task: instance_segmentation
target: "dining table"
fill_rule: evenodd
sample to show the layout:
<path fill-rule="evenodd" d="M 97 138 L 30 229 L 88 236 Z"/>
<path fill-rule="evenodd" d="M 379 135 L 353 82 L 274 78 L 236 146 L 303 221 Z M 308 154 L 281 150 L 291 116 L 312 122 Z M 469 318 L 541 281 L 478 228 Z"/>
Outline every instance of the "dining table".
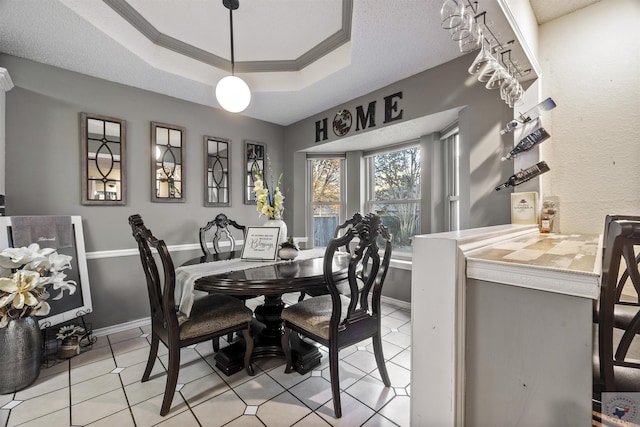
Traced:
<path fill-rule="evenodd" d="M 194 281 L 192 289 L 209 293 L 220 293 L 237 297 L 264 296 L 264 302 L 255 308 L 251 331 L 254 341 L 252 360 L 264 357 L 284 356 L 281 344 L 281 339 L 284 329 L 281 313 L 285 306 L 282 296 L 288 293 L 308 292 L 315 293 L 326 288 L 324 276 L 324 247 L 300 251 L 300 256 L 293 260 L 258 263 L 240 259 L 241 251 L 223 253 L 195 258 L 185 262 L 182 266 L 209 263 L 217 273 L 203 275 Z M 290 346 L 292 355 L 293 369 L 302 374 L 306 373 L 320 363 L 321 354 L 316 346 L 305 341 L 296 334 L 291 334 Z M 244 339 L 239 335 L 227 346 L 220 349 L 215 355 L 216 367 L 229 376 L 242 369 L 245 346 Z M 334 256 L 331 270 L 335 280 L 347 279 L 349 258 L 349 253 L 339 253 Z M 229 261 L 227 271 L 220 272 L 221 262 Z"/>

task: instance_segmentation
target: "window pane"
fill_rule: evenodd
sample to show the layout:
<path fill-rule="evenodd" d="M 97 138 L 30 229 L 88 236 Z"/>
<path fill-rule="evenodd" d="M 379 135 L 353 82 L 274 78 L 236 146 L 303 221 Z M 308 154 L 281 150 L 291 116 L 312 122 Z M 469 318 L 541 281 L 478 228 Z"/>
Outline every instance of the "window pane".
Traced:
<path fill-rule="evenodd" d="M 339 204 L 329 205 L 314 206 L 313 221 L 313 230 L 314 246 L 326 246 L 333 235 L 335 229 L 339 223 Z"/>
<path fill-rule="evenodd" d="M 312 181 L 313 191 L 312 198 L 313 202 L 338 202 L 341 200 L 340 191 L 340 159 L 319 159 L 312 161 Z"/>
<path fill-rule="evenodd" d="M 409 203 L 395 203 L 391 204 L 377 203 L 373 205 L 374 211 L 381 216 L 382 221 L 392 235 L 393 250 L 400 252 L 411 252 L 411 237 L 420 233 L 420 207 L 419 202 L 411 202 Z"/>
<path fill-rule="evenodd" d="M 375 184 L 374 197 L 375 200 L 392 200 L 415 199 L 420 198 L 420 150 L 418 146 L 412 148 L 386 153 L 374 156 L 373 163 Z"/>

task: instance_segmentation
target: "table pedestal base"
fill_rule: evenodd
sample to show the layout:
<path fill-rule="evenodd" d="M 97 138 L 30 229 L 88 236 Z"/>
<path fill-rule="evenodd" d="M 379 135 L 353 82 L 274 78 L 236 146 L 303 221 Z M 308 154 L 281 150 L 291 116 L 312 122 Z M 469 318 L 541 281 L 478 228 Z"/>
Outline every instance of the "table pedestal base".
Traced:
<path fill-rule="evenodd" d="M 275 356 L 283 357 L 284 355 L 281 345 L 281 338 L 283 334 L 283 323 L 280 316 L 284 305 L 280 295 L 265 296 L 265 303 L 254 310 L 255 318 L 251 326 L 251 333 L 254 338 L 254 348 L 252 354 L 252 359 Z M 315 345 L 305 342 L 297 334 L 291 333 L 290 341 L 293 369 L 301 374 L 305 374 L 320 363 L 321 354 Z M 214 358 L 217 368 L 227 375 L 231 375 L 243 369 L 245 346 L 244 339 L 238 338 L 228 346 L 219 350 Z"/>

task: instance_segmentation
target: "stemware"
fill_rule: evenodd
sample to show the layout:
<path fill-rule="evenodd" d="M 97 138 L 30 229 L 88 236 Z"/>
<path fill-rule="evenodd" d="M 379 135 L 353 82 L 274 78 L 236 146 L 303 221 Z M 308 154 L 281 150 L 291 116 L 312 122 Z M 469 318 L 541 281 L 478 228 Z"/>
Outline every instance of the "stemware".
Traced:
<path fill-rule="evenodd" d="M 500 87 L 504 81 L 510 77 L 509 73 L 507 71 L 503 65 L 498 62 L 495 68 L 495 70 L 487 82 L 485 86 L 488 89 L 495 89 Z"/>
<path fill-rule="evenodd" d="M 441 8 L 440 14 L 441 16 L 441 25 L 443 29 L 452 29 L 457 27 L 461 24 L 465 11 L 465 7 L 464 0 L 445 0 Z"/>
<path fill-rule="evenodd" d="M 490 54 L 488 60 L 484 64 L 478 73 L 477 79 L 481 82 L 488 82 L 493 74 L 497 70 L 500 65 L 498 61 L 494 56 Z"/>
<path fill-rule="evenodd" d="M 491 47 L 487 48 L 487 43 L 481 30 L 479 34 L 480 42 L 480 51 L 472 63 L 468 70 L 469 74 L 474 74 L 478 73 L 491 56 L 491 52 L 490 54 Z"/>
<path fill-rule="evenodd" d="M 451 29 L 451 37 L 453 41 L 460 41 L 472 36 L 472 34 L 476 32 L 476 25 L 475 18 L 473 10 L 468 6 L 464 11 L 460 23 L 455 27 Z"/>

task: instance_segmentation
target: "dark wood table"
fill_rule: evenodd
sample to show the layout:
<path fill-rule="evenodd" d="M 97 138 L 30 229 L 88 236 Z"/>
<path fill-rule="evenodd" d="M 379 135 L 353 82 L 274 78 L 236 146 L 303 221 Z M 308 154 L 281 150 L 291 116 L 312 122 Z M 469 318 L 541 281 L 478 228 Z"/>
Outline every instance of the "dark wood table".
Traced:
<path fill-rule="evenodd" d="M 280 315 L 285 305 L 281 296 L 286 293 L 308 291 L 325 287 L 323 263 L 323 257 L 314 258 L 261 266 L 253 268 L 206 276 L 196 280 L 194 289 L 208 292 L 239 296 L 264 295 L 264 303 L 254 310 L 255 321 L 252 325 L 252 334 L 254 338 L 254 347 L 252 358 L 284 355 L 281 346 L 281 337 L 283 333 L 283 322 Z M 320 363 L 321 355 L 316 346 L 305 342 L 296 334 L 291 334 L 291 344 L 293 367 L 299 373 L 304 374 Z M 243 368 L 244 340 L 239 337 L 232 343 L 218 352 L 215 357 L 217 367 L 229 376 Z M 346 278 L 349 259 L 349 254 L 337 254 L 334 259 L 334 275 L 337 281 Z M 189 261 L 183 265 L 234 258 L 241 255 L 237 252 L 197 258 Z"/>

